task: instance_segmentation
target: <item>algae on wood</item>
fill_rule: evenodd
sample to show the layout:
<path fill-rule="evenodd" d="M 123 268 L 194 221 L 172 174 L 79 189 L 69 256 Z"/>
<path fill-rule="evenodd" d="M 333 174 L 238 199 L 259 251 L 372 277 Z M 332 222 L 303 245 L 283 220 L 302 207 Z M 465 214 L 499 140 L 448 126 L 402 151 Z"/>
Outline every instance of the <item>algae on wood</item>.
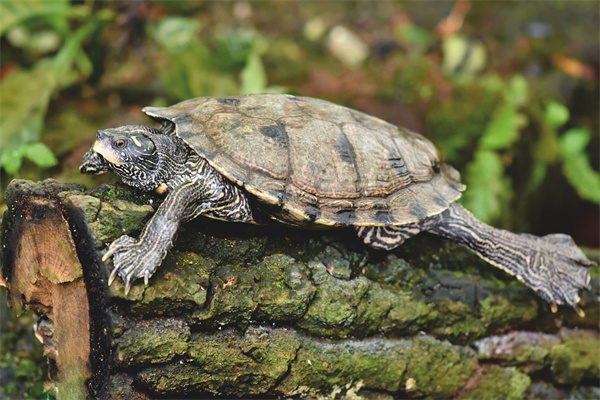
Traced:
<path fill-rule="evenodd" d="M 20 306 L 21 294 L 32 288 L 17 286 L 30 273 L 17 250 L 28 236 L 17 232 L 35 232 L 27 215 L 33 209 L 36 224 L 61 227 L 62 234 L 47 233 L 44 245 L 32 241 L 27 251 L 64 254 L 64 258 L 40 257 L 39 268 L 44 290 L 59 282 L 63 289 L 77 283 L 87 294 L 55 311 L 51 320 L 55 327 L 77 337 L 61 336 L 61 345 L 89 353 L 88 359 L 74 357 L 72 363 L 56 362 L 60 372 L 89 366 L 90 372 L 78 381 L 80 393 L 99 398 L 140 398 L 160 396 L 253 396 L 366 398 L 384 396 L 446 398 L 457 397 L 478 398 L 491 393 L 496 397 L 521 398 L 529 393 L 539 393 L 542 382 L 551 390 L 596 390 L 598 335 L 598 281 L 596 273 L 592 291 L 583 293 L 586 319 L 573 318 L 568 307 L 555 314 L 533 291 L 461 248 L 437 238 L 422 234 L 391 253 L 370 250 L 349 230 L 314 232 L 271 226 L 262 227 L 198 219 L 181 227 L 176 243 L 146 288 L 139 280 L 126 297 L 119 279 L 110 288 L 105 284 L 112 265 L 99 261 L 108 244 L 124 233 L 137 235 L 161 199 L 155 195 L 142 193 L 121 185 L 105 185 L 90 191 L 49 181 L 38 183 L 14 181 L 7 194 L 9 209 L 3 221 L 4 267 L 2 271 L 15 307 L 34 307 L 31 296 Z M 510 347 L 506 354 L 489 350 L 511 340 L 510 335 L 521 335 L 521 344 Z M 71 270 L 68 282 L 56 278 Z M 562 325 L 580 329 L 557 331 Z M 58 398 L 68 398 L 59 389 Z M 74 339 L 86 341 L 86 347 Z"/>

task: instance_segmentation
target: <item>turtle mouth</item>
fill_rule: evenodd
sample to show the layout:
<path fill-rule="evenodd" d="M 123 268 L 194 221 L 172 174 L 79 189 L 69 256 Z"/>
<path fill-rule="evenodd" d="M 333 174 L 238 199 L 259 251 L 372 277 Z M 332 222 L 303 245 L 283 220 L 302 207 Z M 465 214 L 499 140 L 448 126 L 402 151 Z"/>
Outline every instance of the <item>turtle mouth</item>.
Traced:
<path fill-rule="evenodd" d="M 96 140 L 92 149 L 111 164 L 120 165 L 124 164 L 124 162 L 118 159 L 115 155 L 103 142 Z"/>

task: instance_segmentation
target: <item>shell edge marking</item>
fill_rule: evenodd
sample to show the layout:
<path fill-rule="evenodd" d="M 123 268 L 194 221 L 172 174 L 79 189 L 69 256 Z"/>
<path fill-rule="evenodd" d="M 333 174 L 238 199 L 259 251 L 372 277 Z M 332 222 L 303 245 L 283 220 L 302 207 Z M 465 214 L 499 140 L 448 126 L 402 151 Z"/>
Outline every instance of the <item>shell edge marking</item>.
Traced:
<path fill-rule="evenodd" d="M 142 112 L 151 117 L 158 118 L 165 118 L 160 114 L 155 111 L 161 110 L 165 110 L 167 108 L 165 107 L 157 107 L 147 106 L 142 108 Z"/>
<path fill-rule="evenodd" d="M 252 186 L 246 184 L 237 185 L 251 194 L 257 197 L 259 200 L 267 202 L 269 204 L 280 206 L 283 202 L 279 197 L 275 196 L 263 191 L 261 191 Z M 228 177 L 224 175 L 226 178 Z"/>

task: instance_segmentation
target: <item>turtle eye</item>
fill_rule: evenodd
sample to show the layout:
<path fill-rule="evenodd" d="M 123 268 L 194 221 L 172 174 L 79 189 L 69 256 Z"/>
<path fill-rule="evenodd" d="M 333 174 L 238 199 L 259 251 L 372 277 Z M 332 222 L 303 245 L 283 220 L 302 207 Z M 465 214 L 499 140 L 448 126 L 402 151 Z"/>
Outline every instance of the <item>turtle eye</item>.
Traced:
<path fill-rule="evenodd" d="M 122 139 L 118 139 L 114 141 L 113 144 L 114 147 L 120 149 L 124 147 L 125 145 L 125 140 Z"/>

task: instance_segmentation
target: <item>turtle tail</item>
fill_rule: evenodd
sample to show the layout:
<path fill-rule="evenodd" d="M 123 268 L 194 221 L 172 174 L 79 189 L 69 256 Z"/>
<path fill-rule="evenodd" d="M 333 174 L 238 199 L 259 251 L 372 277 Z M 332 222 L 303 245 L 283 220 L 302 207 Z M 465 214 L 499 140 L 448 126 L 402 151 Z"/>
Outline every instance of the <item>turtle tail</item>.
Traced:
<path fill-rule="evenodd" d="M 588 286 L 590 278 L 589 267 L 593 264 L 576 245 L 570 236 L 563 234 L 552 234 L 541 237 L 528 234 L 517 234 L 489 226 L 475 218 L 472 214 L 457 203 L 453 203 L 448 209 L 433 219 L 432 223 L 425 224 L 424 229 L 430 232 L 454 241 L 470 249 L 490 263 L 516 277 L 532 288 L 543 298 L 551 303 L 554 312 L 557 304 L 571 305 L 580 315 L 584 314 L 577 306 L 579 299 L 578 291 Z"/>

